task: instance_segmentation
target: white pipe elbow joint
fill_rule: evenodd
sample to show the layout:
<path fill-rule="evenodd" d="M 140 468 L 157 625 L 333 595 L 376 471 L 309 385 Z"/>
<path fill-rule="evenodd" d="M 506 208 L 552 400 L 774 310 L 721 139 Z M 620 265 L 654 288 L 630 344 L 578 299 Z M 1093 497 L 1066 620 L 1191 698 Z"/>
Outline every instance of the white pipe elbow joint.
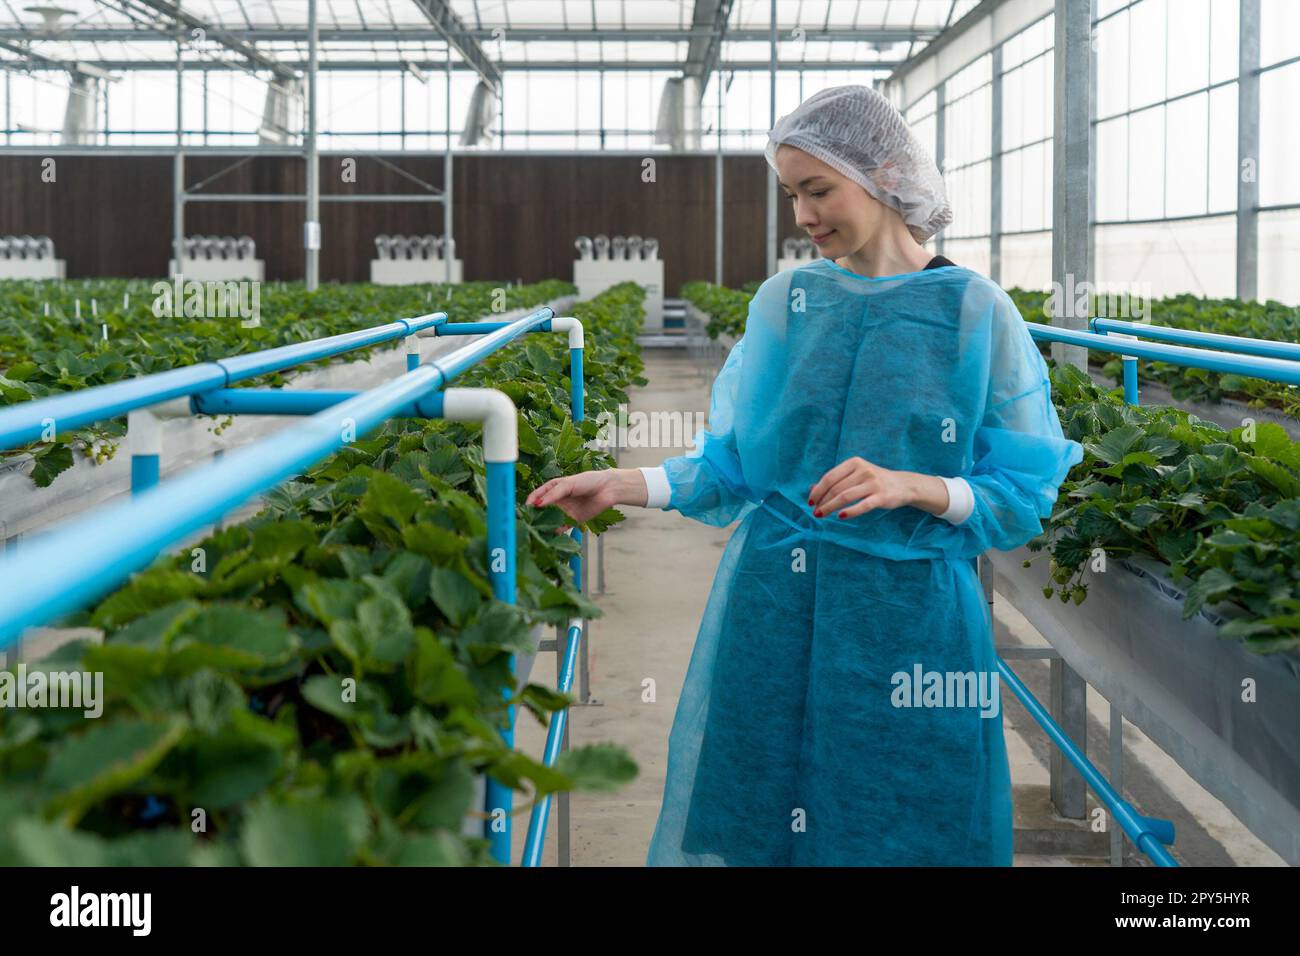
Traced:
<path fill-rule="evenodd" d="M 511 463 L 518 461 L 517 409 L 512 400 L 503 391 L 487 388 L 448 388 L 443 390 L 443 417 L 449 420 L 464 421 L 481 421 L 483 425 L 484 462 Z"/>
<path fill-rule="evenodd" d="M 573 317 L 559 317 L 551 319 L 551 326 L 554 331 L 567 331 L 569 348 L 584 348 L 584 340 L 583 326 L 579 320 Z"/>

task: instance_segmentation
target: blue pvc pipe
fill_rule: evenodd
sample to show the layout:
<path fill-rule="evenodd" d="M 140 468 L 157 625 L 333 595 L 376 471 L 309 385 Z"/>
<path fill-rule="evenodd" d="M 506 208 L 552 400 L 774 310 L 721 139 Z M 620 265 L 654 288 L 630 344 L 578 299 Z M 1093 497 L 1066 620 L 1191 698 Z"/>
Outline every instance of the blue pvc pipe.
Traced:
<path fill-rule="evenodd" d="M 231 385 L 243 379 L 288 368 L 297 364 L 342 353 L 363 346 L 399 338 L 427 328 L 440 326 L 447 321 L 446 313 L 437 313 L 372 328 L 176 369 L 23 403 L 0 410 L 0 450 L 20 447 L 40 440 L 48 422 L 60 433 L 176 398 Z"/>
<path fill-rule="evenodd" d="M 291 477 L 342 447 L 345 423 L 359 439 L 402 408 L 443 385 L 438 370 L 426 366 L 322 412 L 259 443 L 227 453 L 219 462 L 178 476 L 117 505 L 68 521 L 25 542 L 20 555 L 0 555 L 0 648 L 12 642 L 26 629 L 87 605 L 154 560 L 167 545 L 214 522 L 241 503 Z"/>
<path fill-rule="evenodd" d="M 584 420 L 585 396 L 583 374 L 583 348 L 570 348 L 571 376 L 571 415 L 575 424 Z M 570 567 L 573 572 L 576 588 L 581 592 L 584 572 L 580 550 L 570 557 Z M 574 528 L 571 534 L 581 549 L 583 537 L 580 529 Z"/>
<path fill-rule="evenodd" d="M 1148 339 L 1180 344 L 1203 346 L 1225 352 L 1296 361 L 1300 361 L 1300 344 L 1258 339 L 1227 334 L 1187 330 L 1145 323 L 1098 317 L 1090 320 L 1090 327 L 1097 332 L 1120 332 Z"/>
<path fill-rule="evenodd" d="M 333 391 L 329 390 L 301 391 L 286 389 L 219 389 L 192 395 L 190 402 L 192 411 L 197 414 L 223 415 L 234 414 L 282 415 L 311 415 L 361 394 L 357 391 Z"/>
<path fill-rule="evenodd" d="M 1138 372 L 1137 359 L 1122 355 L 1122 366 L 1125 400 L 1129 405 L 1139 405 L 1138 378 Z M 1107 336 L 1107 329 L 1095 329 L 1098 335 Z M 1098 320 L 1092 319 L 1093 324 Z"/>
<path fill-rule="evenodd" d="M 432 359 L 427 364 L 440 369 L 448 381 L 454 378 L 505 344 L 528 332 L 549 324 L 554 312 L 548 307 L 544 307 L 531 315 L 503 325 L 476 341 L 450 355 Z M 437 331 L 441 335 L 448 326 L 443 325 Z M 462 326 L 478 323 L 457 323 Z"/>
<path fill-rule="evenodd" d="M 487 498 L 488 565 L 494 596 L 503 603 L 514 604 L 516 600 L 515 570 L 516 566 L 516 462 L 486 462 Z M 503 864 L 509 865 L 511 846 L 511 813 L 513 797 L 513 789 L 489 777 L 487 781 L 484 811 L 489 815 L 484 824 L 484 835 L 489 841 L 493 858 Z M 508 705 L 508 726 L 501 734 L 507 747 L 514 748 L 515 706 Z M 509 668 L 512 678 L 509 687 L 503 689 L 503 694 L 507 699 L 513 696 L 516 659 L 512 653 L 509 657 Z M 499 830 L 494 827 L 497 811 L 501 811 L 502 826 Z"/>
<path fill-rule="evenodd" d="M 583 376 L 583 348 L 570 348 L 570 364 L 572 417 L 575 422 L 583 421 L 585 414 L 584 410 L 585 398 Z"/>
<path fill-rule="evenodd" d="M 0 555 L 0 649 L 14 641 L 26 627 L 38 625 L 90 603 L 154 559 L 170 543 L 212 523 L 249 498 L 294 475 L 342 447 L 345 419 L 357 439 L 406 409 L 442 411 L 440 389 L 466 365 L 458 357 L 468 352 L 478 359 L 509 342 L 517 332 L 508 327 L 446 357 L 446 369 L 427 364 L 392 381 L 333 406 L 261 442 L 223 455 L 220 461 L 165 482 L 127 501 L 61 524 L 25 542 L 20 563 L 16 552 Z M 511 324 L 520 330 L 542 320 L 533 316 Z"/>
<path fill-rule="evenodd" d="M 529 827 L 526 835 L 522 866 L 533 867 L 540 865 L 542 848 L 549 816 L 549 810 L 553 794 L 548 794 L 535 804 L 530 815 Z M 567 630 L 565 650 L 556 689 L 563 693 L 568 693 L 572 686 L 579 647 L 582 636 L 582 627 L 574 625 Z M 542 761 L 544 766 L 553 767 L 560 753 L 569 711 L 567 707 L 553 715 L 548 732 Z"/>
<path fill-rule="evenodd" d="M 210 414 L 238 414 L 308 416 L 365 393 L 360 391 L 334 390 L 245 389 L 219 389 L 208 392 L 199 393 L 191 397 L 191 408 L 195 413 Z M 393 418 L 441 418 L 441 393 L 434 393 L 398 409 L 392 414 Z"/>
<path fill-rule="evenodd" d="M 447 323 L 446 313 L 433 313 L 410 320 L 403 319 L 380 326 L 341 334 L 307 342 L 297 343 L 262 351 L 222 359 L 218 361 L 228 374 L 227 386 L 232 383 L 371 345 L 402 338 L 421 330 Z"/>
<path fill-rule="evenodd" d="M 209 362 L 22 403 L 0 409 L 0 449 L 18 448 L 41 439 L 47 421 L 52 423 L 57 432 L 67 431 L 195 392 L 227 385 L 226 371 L 217 363 Z"/>
<path fill-rule="evenodd" d="M 1291 384 L 1300 384 L 1300 363 L 1254 356 L 1237 356 L 1211 350 L 1127 340 L 1121 342 L 1112 340 L 1107 335 L 1079 330 L 1064 329 L 1026 321 L 1033 338 L 1050 342 L 1054 341 L 1114 354 L 1125 354 L 1182 366 L 1202 368 L 1213 371 L 1232 373 Z"/>
<path fill-rule="evenodd" d="M 160 473 L 160 456 L 156 454 L 140 454 L 131 456 L 131 494 L 135 495 L 155 486 L 159 483 Z"/>
<path fill-rule="evenodd" d="M 1179 865 L 1162 844 L 1173 844 L 1175 837 L 1174 827 L 1171 821 L 1148 817 L 1140 813 L 1116 791 L 1029 691 L 1003 659 L 996 656 L 998 671 L 1025 707 L 1067 758 L 1077 769 L 1134 843 L 1159 866 L 1175 868 Z"/>
<path fill-rule="evenodd" d="M 439 327 L 436 334 L 440 337 L 450 335 L 474 335 L 490 333 L 513 324 L 507 321 L 489 321 L 487 322 L 467 322 L 447 323 Z M 543 326 L 529 329 L 529 331 L 550 332 L 550 324 L 549 319 Z"/>
<path fill-rule="evenodd" d="M 524 855 L 520 863 L 524 866 L 539 866 L 552 795 L 548 794 L 534 805 L 525 841 Z M 583 420 L 585 397 L 582 348 L 570 348 L 571 414 L 575 423 Z M 574 625 L 569 628 L 557 686 L 561 692 L 566 693 L 572 688 L 573 675 L 582 636 L 582 626 Z M 569 712 L 567 707 L 553 716 L 548 732 L 543 758 L 543 766 L 552 767 L 558 759 Z M 581 591 L 583 570 L 580 552 L 570 557 L 570 567 L 574 574 L 577 587 Z M 581 546 L 582 535 L 578 529 L 573 529 L 571 534 Z"/>
<path fill-rule="evenodd" d="M 1138 370 L 1138 359 L 1125 357 L 1122 363 L 1125 401 L 1132 405 L 1139 405 Z"/>

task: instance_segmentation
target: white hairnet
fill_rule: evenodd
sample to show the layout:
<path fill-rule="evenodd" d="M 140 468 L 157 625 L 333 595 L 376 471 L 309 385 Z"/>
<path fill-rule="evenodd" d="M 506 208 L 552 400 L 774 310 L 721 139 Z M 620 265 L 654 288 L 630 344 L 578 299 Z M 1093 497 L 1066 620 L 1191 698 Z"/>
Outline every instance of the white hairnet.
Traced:
<path fill-rule="evenodd" d="M 930 154 L 916 138 L 899 112 L 881 94 L 863 85 L 849 85 L 825 89 L 808 98 L 791 113 L 781 118 L 770 132 L 764 155 L 775 170 L 776 148 L 783 143 L 805 151 L 865 188 L 876 199 L 899 212 L 917 242 L 924 242 L 953 220 L 941 174 Z"/>

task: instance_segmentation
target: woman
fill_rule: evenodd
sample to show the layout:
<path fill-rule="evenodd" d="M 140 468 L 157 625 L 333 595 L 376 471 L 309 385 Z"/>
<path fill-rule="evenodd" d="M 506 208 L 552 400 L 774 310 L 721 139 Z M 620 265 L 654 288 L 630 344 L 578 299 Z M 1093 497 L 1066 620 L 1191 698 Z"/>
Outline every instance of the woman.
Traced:
<path fill-rule="evenodd" d="M 671 734 L 664 799 L 647 860 L 648 865 L 1011 865 L 1012 807 L 989 613 L 974 560 L 987 548 L 1014 549 L 1038 534 L 1082 446 L 1065 438 L 1051 401 L 1046 366 L 1014 304 L 996 283 L 926 252 L 920 244 L 951 220 L 940 173 L 896 110 L 869 87 L 845 86 L 818 92 L 775 126 L 766 151 L 800 226 L 814 238 L 824 258 L 767 279 L 752 299 L 746 329 L 714 382 L 709 422 L 692 451 L 657 468 L 593 471 L 549 481 L 530 493 L 529 505 L 557 505 L 579 522 L 614 504 L 657 505 L 718 527 L 742 519 L 724 552 L 696 641 Z"/>

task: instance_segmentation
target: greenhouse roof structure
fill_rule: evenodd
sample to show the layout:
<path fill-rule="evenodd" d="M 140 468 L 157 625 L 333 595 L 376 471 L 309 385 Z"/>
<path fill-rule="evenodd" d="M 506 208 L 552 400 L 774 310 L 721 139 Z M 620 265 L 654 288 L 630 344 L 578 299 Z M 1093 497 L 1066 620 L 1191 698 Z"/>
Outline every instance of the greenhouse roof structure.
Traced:
<path fill-rule="evenodd" d="M 322 0 L 318 6 L 320 68 L 372 70 L 441 61 L 448 41 L 458 53 L 456 68 L 471 68 L 490 77 L 499 70 L 680 68 L 705 74 L 720 63 L 768 65 L 770 43 L 768 0 L 372 0 Z M 307 0 L 188 0 L 61 0 L 47 4 L 2 0 L 0 7 L 0 61 L 20 60 L 40 69 L 84 62 L 110 71 L 172 67 L 178 33 L 184 38 L 186 66 L 304 70 L 308 60 L 308 6 Z M 976 0 L 777 0 L 778 55 L 780 66 L 853 62 L 891 68 L 913 56 L 978 4 Z"/>

